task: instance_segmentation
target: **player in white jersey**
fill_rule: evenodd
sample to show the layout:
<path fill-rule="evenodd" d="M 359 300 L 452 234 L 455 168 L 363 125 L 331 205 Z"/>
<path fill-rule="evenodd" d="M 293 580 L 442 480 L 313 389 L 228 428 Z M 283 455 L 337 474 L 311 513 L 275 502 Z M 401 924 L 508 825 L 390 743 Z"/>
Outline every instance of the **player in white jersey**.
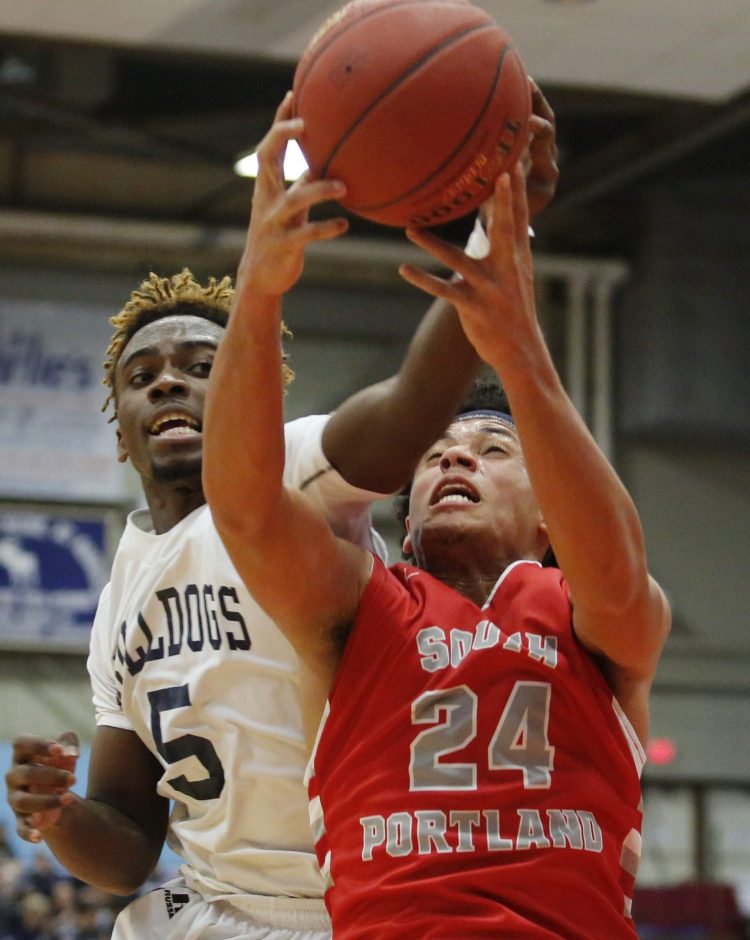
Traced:
<path fill-rule="evenodd" d="M 107 363 L 107 380 L 115 403 L 119 455 L 139 470 L 149 509 L 130 515 L 95 619 L 89 661 L 97 719 L 86 799 L 69 792 L 77 747 L 69 735 L 50 741 L 24 736 L 14 744 L 14 764 L 7 776 L 9 801 L 17 816 L 19 834 L 33 842 L 44 839 L 68 870 L 84 881 L 124 895 L 136 891 L 153 871 L 165 838 L 184 860 L 178 880 L 134 901 L 118 919 L 114 936 L 119 939 L 174 938 L 306 940 L 326 936 L 329 928 L 307 818 L 307 799 L 302 782 L 305 756 L 298 695 L 297 664 L 290 647 L 245 591 L 221 544 L 204 501 L 201 480 L 203 398 L 210 365 L 233 302 L 236 317 L 254 298 L 242 295 L 242 264 L 234 302 L 228 280 L 200 287 L 187 272 L 170 279 L 150 276 L 114 321 L 117 328 Z M 354 396 L 331 417 L 310 417 L 286 427 L 286 481 L 320 504 L 339 533 L 368 547 L 378 544 L 369 524 L 368 506 L 375 493 L 394 491 L 408 476 L 413 462 L 450 418 L 476 362 L 452 312 L 441 304 L 426 317 L 397 376 Z M 251 224 L 267 250 L 268 284 L 298 276 L 306 243 L 340 234 L 345 226 L 338 221 L 308 222 L 307 209 L 342 193 L 337 183 L 303 180 L 286 191 L 279 168 L 287 139 L 299 131 L 286 100 L 260 149 L 261 169 L 254 196 Z M 540 207 L 555 188 L 554 136 L 548 116 L 538 116 L 534 184 L 541 182 Z"/>
<path fill-rule="evenodd" d="M 218 938 L 234 918 L 247 931 L 255 919 L 267 926 L 326 928 L 326 917 L 320 909 L 321 880 L 311 849 L 306 805 L 300 784 L 306 762 L 300 719 L 296 660 L 283 636 L 257 607 L 238 578 L 213 525 L 208 507 L 203 504 L 163 534 L 154 534 L 148 511 L 131 513 L 94 623 L 89 664 L 99 724 L 135 733 L 161 761 L 162 769 L 157 786 L 161 795 L 175 801 L 169 828 L 169 842 L 184 861 L 181 883 L 170 885 L 135 903 L 118 922 L 117 937 L 166 936 L 184 936 L 187 922 L 204 937 L 209 923 Z M 370 495 L 354 489 L 327 465 L 320 442 L 327 418 L 315 416 L 291 422 L 286 428 L 286 449 L 290 459 L 289 484 L 304 490 L 327 511 L 347 537 L 372 545 L 367 512 Z M 212 924 L 221 909 L 225 909 L 221 924 Z"/>

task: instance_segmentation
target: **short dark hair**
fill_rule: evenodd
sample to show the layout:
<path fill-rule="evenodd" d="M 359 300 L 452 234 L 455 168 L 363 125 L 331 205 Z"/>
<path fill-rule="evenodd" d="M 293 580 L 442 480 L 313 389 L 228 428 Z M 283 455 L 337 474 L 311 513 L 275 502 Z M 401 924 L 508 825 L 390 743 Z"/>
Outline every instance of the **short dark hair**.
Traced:
<path fill-rule="evenodd" d="M 506 395 L 501 386 L 496 383 L 486 380 L 477 380 L 473 384 L 469 392 L 456 413 L 456 417 L 469 412 L 485 409 L 495 411 L 500 411 L 511 416 L 511 409 Z"/>
<path fill-rule="evenodd" d="M 187 267 L 171 277 L 161 277 L 152 272 L 131 295 L 128 301 L 119 313 L 109 319 L 115 329 L 106 353 L 103 383 L 109 391 L 102 407 L 103 412 L 114 398 L 114 377 L 116 368 L 123 351 L 134 334 L 143 327 L 157 320 L 172 316 L 191 315 L 204 318 L 226 328 L 235 294 L 231 278 L 227 276 L 220 279 L 209 278 L 205 287 L 196 281 L 192 273 Z M 284 385 L 289 385 L 295 374 L 286 364 L 286 354 L 284 354 L 282 369 Z M 282 322 L 282 337 L 292 335 Z"/>
<path fill-rule="evenodd" d="M 487 410 L 503 412 L 508 415 L 512 415 L 507 396 L 499 384 L 483 379 L 478 379 L 473 384 L 468 394 L 456 412 L 455 417 L 475 411 Z M 393 505 L 395 514 L 402 527 L 402 538 L 406 533 L 406 518 L 408 514 L 412 480 L 393 498 Z M 542 562 L 545 567 L 558 567 L 553 551 L 549 548 Z M 402 552 L 402 556 L 405 561 L 413 562 L 413 556 Z"/>

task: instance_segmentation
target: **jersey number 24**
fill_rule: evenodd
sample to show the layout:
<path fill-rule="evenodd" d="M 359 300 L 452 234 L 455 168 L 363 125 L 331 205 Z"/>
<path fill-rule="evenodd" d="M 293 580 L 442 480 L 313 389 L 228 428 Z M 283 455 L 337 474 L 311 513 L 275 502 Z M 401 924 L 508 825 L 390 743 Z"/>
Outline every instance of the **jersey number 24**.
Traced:
<path fill-rule="evenodd" d="M 410 790 L 474 790 L 477 786 L 477 763 L 443 761 L 445 756 L 463 749 L 477 736 L 478 695 L 465 684 L 451 688 L 426 691 L 412 703 L 411 719 L 414 725 L 428 724 L 432 726 L 417 734 L 411 743 L 410 776 Z M 522 772 L 525 789 L 545 789 L 550 787 L 555 748 L 549 744 L 548 731 L 551 691 L 550 683 L 527 681 L 516 681 L 487 747 L 487 765 L 490 770 Z"/>

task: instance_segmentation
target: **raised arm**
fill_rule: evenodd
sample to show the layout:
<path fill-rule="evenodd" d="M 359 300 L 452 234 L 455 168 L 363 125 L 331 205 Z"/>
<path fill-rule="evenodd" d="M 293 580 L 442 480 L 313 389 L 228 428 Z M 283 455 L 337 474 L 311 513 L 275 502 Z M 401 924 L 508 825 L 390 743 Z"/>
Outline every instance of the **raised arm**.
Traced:
<path fill-rule="evenodd" d="M 565 393 L 540 330 L 535 311 L 531 255 L 527 233 L 528 215 L 521 169 L 498 180 L 489 231 L 492 250 L 487 258 L 476 262 L 427 232 L 410 231 L 412 240 L 462 276 L 463 281 L 451 282 L 405 266 L 401 272 L 409 282 L 456 305 L 466 332 L 479 353 L 498 372 L 511 405 L 532 485 L 548 528 L 551 544 L 572 591 L 575 632 L 589 650 L 603 658 L 604 668 L 623 707 L 644 741 L 647 729 L 647 694 L 669 626 L 669 608 L 661 591 L 649 575 L 640 521 L 632 500 Z"/>
<path fill-rule="evenodd" d="M 290 98 L 286 98 L 258 151 L 259 167 L 246 246 L 239 269 L 235 302 L 226 333 L 216 355 L 209 383 L 204 430 L 204 490 L 218 530 L 237 569 L 252 595 L 287 635 L 305 664 L 320 677 L 324 695 L 341 653 L 334 628 L 350 623 L 370 571 L 371 557 L 361 549 L 334 537 L 324 518 L 302 494 L 283 486 L 284 452 L 282 359 L 280 335 L 282 297 L 301 274 L 305 245 L 317 240 L 334 238 L 347 228 L 344 220 L 309 221 L 311 206 L 343 195 L 343 185 L 335 181 L 312 181 L 303 177 L 286 190 L 281 170 L 286 143 L 301 130 L 301 120 L 290 118 Z"/>
<path fill-rule="evenodd" d="M 324 432 L 323 445 L 327 458 L 348 482 L 363 489 L 384 493 L 396 491 L 408 481 L 418 459 L 449 423 L 466 392 L 479 364 L 479 359 L 473 347 L 467 340 L 455 310 L 447 300 L 438 298 L 430 307 L 412 340 L 398 373 L 351 396 L 333 415 Z M 535 81 L 530 80 L 532 96 L 531 138 L 524 160 L 526 185 L 531 213 L 536 216 L 553 197 L 558 179 L 555 115 Z"/>

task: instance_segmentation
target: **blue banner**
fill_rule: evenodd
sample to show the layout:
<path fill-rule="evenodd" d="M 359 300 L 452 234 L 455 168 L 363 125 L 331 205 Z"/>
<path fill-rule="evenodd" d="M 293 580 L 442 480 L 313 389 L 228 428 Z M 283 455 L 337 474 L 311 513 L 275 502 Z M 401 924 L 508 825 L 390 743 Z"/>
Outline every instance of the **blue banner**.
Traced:
<path fill-rule="evenodd" d="M 87 649 L 89 634 L 100 592 L 108 577 L 109 555 L 107 548 L 107 526 L 114 521 L 112 512 L 44 512 L 33 509 L 0 507 L 0 646 L 21 647 L 43 645 L 47 648 Z"/>

